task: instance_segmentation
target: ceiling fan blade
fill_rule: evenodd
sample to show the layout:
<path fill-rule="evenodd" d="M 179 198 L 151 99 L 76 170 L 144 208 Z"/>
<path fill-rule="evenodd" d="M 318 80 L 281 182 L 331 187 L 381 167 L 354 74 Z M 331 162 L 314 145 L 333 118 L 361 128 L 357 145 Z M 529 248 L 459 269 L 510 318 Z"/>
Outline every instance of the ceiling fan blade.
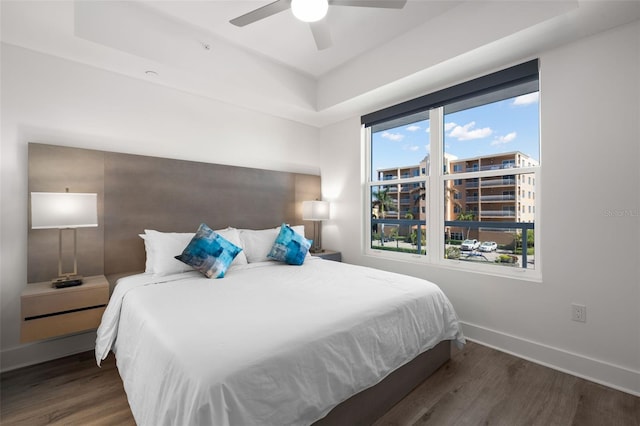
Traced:
<path fill-rule="evenodd" d="M 310 28 L 316 44 L 318 50 L 323 50 L 332 46 L 332 40 L 330 30 L 325 20 L 309 23 Z"/>
<path fill-rule="evenodd" d="M 374 8 L 397 9 L 402 9 L 405 5 L 407 0 L 329 0 L 330 5 L 344 6 L 367 7 Z"/>
<path fill-rule="evenodd" d="M 242 27 L 255 22 L 276 14 L 290 8 L 291 0 L 277 0 L 273 2 L 247 13 L 231 20 L 230 23 L 239 27 Z"/>

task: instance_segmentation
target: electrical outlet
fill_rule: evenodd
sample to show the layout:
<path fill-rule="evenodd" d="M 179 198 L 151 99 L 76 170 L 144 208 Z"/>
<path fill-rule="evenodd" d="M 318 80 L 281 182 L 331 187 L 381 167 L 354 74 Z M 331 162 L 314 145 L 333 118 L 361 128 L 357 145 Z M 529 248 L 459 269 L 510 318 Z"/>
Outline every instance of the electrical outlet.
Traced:
<path fill-rule="evenodd" d="M 572 304 L 572 320 L 575 321 L 582 322 L 586 322 L 586 305 Z"/>

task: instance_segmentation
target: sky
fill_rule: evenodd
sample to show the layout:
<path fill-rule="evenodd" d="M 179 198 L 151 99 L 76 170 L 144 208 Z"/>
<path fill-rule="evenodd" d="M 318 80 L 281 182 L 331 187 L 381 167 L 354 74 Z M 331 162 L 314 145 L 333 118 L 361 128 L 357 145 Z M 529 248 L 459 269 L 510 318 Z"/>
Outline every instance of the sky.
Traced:
<path fill-rule="evenodd" d="M 507 152 L 520 151 L 539 161 L 539 102 L 538 91 L 509 99 L 444 115 L 445 153 L 453 155 L 460 159 Z M 425 120 L 372 134 L 372 173 L 375 179 L 375 170 L 382 168 L 416 165 L 428 154 L 430 144 L 429 133 L 429 120 Z"/>

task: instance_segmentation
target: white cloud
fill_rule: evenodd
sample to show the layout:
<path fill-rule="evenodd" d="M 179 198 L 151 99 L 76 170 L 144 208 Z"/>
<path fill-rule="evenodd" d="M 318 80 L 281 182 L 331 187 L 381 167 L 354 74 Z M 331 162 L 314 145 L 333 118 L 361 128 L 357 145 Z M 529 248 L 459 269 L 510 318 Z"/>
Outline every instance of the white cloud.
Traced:
<path fill-rule="evenodd" d="M 455 127 L 450 131 L 449 136 L 456 138 L 459 140 L 468 140 L 479 139 L 484 138 L 490 136 L 493 132 L 491 128 L 487 127 L 478 129 L 474 129 L 476 123 L 473 121 L 464 125 L 465 126 L 456 125 L 453 123 Z M 445 127 L 446 130 L 446 124 Z"/>
<path fill-rule="evenodd" d="M 399 133 L 391 133 L 386 131 L 384 132 L 383 132 L 381 136 L 384 138 L 394 141 L 401 141 L 404 137 L 404 135 Z"/>
<path fill-rule="evenodd" d="M 519 96 L 515 98 L 512 104 L 514 106 L 522 106 L 529 105 L 535 103 L 537 103 L 539 99 L 539 92 L 533 92 L 535 93 L 531 93 L 524 95 Z"/>
<path fill-rule="evenodd" d="M 454 122 L 448 122 L 450 123 L 445 123 L 444 128 L 445 132 L 448 132 L 457 126 L 458 125 Z"/>
<path fill-rule="evenodd" d="M 406 128 L 407 132 L 408 131 L 414 132 L 420 129 L 422 127 L 415 125 L 411 125 Z"/>
<path fill-rule="evenodd" d="M 419 146 L 415 145 L 406 145 L 402 148 L 405 150 L 411 151 L 414 152 L 419 150 L 420 148 Z"/>
<path fill-rule="evenodd" d="M 508 143 L 512 141 L 517 137 L 517 133 L 516 132 L 512 132 L 504 136 L 500 136 L 495 139 L 491 142 L 491 145 L 494 146 L 500 145 Z"/>

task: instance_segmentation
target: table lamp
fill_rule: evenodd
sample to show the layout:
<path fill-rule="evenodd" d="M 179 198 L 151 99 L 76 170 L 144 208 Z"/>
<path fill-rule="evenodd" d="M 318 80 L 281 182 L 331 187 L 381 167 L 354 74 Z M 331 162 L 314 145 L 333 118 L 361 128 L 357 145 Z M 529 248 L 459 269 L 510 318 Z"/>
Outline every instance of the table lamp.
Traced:
<path fill-rule="evenodd" d="M 324 251 L 321 247 L 320 234 L 318 231 L 318 222 L 329 219 L 330 203 L 327 201 L 312 200 L 314 201 L 304 201 L 302 204 L 302 216 L 303 220 L 314 221 L 313 247 L 309 250 L 313 253 L 320 253 Z"/>
<path fill-rule="evenodd" d="M 31 192 L 31 229 L 59 229 L 58 260 L 58 277 L 52 280 L 52 286 L 58 288 L 74 286 L 82 284 L 82 276 L 78 275 L 77 268 L 77 234 L 76 229 L 82 227 L 98 227 L 97 212 L 97 193 L 77 193 Z M 71 230 L 73 234 L 73 272 L 62 272 L 62 230 Z"/>

